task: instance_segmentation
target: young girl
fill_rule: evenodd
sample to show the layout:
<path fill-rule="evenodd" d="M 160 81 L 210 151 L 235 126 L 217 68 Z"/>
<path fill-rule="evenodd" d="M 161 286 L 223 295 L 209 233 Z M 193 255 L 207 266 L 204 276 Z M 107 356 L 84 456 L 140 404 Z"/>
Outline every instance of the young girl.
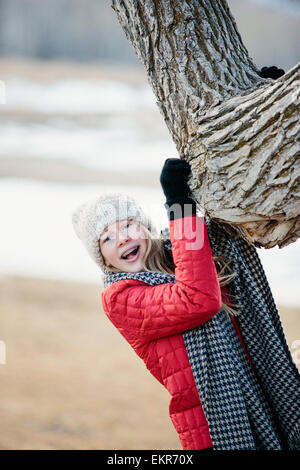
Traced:
<path fill-rule="evenodd" d="M 299 373 L 291 357 L 272 296 L 255 248 L 239 238 L 234 241 L 216 222 L 196 216 L 196 202 L 189 197 L 188 176 L 191 168 L 186 161 L 174 158 L 165 161 L 160 180 L 165 196 L 170 228 L 158 235 L 152 222 L 133 199 L 117 194 L 108 194 L 82 205 L 73 215 L 73 224 L 77 234 L 104 273 L 103 308 L 108 317 L 144 362 L 151 373 L 171 394 L 169 413 L 184 450 L 268 450 L 299 449 L 299 431 L 300 405 Z"/>

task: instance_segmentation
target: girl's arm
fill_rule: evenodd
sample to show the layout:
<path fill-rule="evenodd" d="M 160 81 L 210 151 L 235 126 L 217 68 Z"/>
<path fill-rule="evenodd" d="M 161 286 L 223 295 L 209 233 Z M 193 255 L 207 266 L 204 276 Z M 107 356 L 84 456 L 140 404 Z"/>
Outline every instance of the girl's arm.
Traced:
<path fill-rule="evenodd" d="M 186 161 L 176 158 L 170 158 L 165 161 L 161 174 L 160 181 L 166 200 L 169 222 L 173 256 L 176 267 L 175 272 L 176 283 L 172 283 L 150 286 L 136 280 L 129 280 L 117 282 L 105 290 L 102 294 L 103 307 L 109 318 L 133 346 L 141 344 L 151 340 L 177 334 L 198 326 L 207 321 L 222 308 L 221 293 L 204 218 L 196 216 L 196 202 L 189 197 L 189 187 L 187 181 L 190 171 L 190 166 Z"/>
<path fill-rule="evenodd" d="M 116 282 L 102 292 L 102 301 L 105 312 L 112 322 L 130 343 L 137 346 L 154 339 L 177 334 L 198 326 L 212 318 L 221 308 L 221 292 L 213 259 L 204 218 L 193 214 L 182 218 L 176 218 L 170 221 L 170 236 L 173 249 L 173 256 L 176 267 L 175 271 L 176 283 L 171 283 L 154 286 L 146 285 L 140 281 L 130 279 Z"/>

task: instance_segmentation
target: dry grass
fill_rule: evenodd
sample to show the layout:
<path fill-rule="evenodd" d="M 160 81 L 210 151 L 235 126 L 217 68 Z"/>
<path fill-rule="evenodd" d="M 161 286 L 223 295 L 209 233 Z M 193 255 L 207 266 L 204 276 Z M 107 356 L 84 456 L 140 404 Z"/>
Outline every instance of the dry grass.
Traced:
<path fill-rule="evenodd" d="M 28 58 L 24 59 L 15 57 L 9 58 L 0 57 L 1 80 L 5 80 L 10 77 L 20 77 L 46 83 L 55 80 L 68 79 L 75 76 L 78 79 L 91 79 L 108 80 L 125 81 L 133 85 L 139 85 L 147 83 L 147 76 L 143 66 L 138 64 L 136 67 L 99 63 L 94 65 L 85 63 L 81 63 L 63 60 L 36 60 Z"/>
<path fill-rule="evenodd" d="M 0 449 L 165 449 L 180 448 L 177 435 L 168 416 L 169 394 L 149 373 L 142 363 L 102 312 L 100 308 L 100 289 L 96 286 L 84 285 L 32 279 L 4 278 L 0 284 L 1 308 L 1 338 L 6 344 L 7 364 L 0 365 L 1 387 L 0 419 L 1 425 Z"/>
<path fill-rule="evenodd" d="M 130 171 L 106 170 L 94 168 L 89 168 L 73 162 L 64 160 L 41 160 L 36 158 L 24 157 L 22 159 L 10 157 L 4 158 L 0 158 L 0 178 L 18 178 L 42 181 L 82 184 L 106 184 L 113 181 L 115 185 L 129 186 L 136 185 L 137 181 L 142 183 L 145 186 L 150 186 L 160 188 L 159 183 L 159 171 Z"/>
<path fill-rule="evenodd" d="M 7 277 L 1 279 L 0 286 L 1 310 L 0 337 L 6 344 L 7 364 L 0 365 L 1 389 L 0 420 L 1 424 L 0 449 L 181 449 L 178 438 L 168 415 L 169 394 L 149 373 L 144 365 L 110 323 L 101 310 L 99 286 L 25 278 Z M 289 344 L 300 337 L 299 309 L 280 309 Z"/>

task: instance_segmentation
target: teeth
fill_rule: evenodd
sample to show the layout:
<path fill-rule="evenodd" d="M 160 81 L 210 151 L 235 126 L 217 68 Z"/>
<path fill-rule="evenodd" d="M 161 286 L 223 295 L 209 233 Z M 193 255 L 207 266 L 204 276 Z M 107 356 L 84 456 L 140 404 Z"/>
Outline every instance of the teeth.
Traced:
<path fill-rule="evenodd" d="M 137 248 L 137 246 L 133 248 L 123 254 L 122 257 L 123 259 L 127 256 L 133 251 Z"/>

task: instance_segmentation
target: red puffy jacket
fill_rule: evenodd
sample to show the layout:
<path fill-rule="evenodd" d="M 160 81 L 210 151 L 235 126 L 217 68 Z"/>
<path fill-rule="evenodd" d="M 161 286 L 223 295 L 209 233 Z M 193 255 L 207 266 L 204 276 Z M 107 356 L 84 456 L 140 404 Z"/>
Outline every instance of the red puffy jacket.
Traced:
<path fill-rule="evenodd" d="M 144 362 L 156 379 L 164 385 L 171 395 L 169 410 L 171 419 L 177 431 L 184 450 L 198 450 L 212 446 L 208 425 L 201 403 L 183 339 L 182 333 L 203 324 L 214 316 L 222 307 L 221 293 L 204 218 L 192 215 L 187 217 L 170 221 L 170 234 L 173 256 L 176 267 L 175 272 L 176 282 L 152 286 L 141 281 L 132 279 L 117 281 L 105 289 L 101 295 L 104 310 L 108 317 Z M 204 230 L 204 242 L 202 248 L 188 250 L 186 244 L 196 242 L 194 235 L 196 227 L 199 231 L 199 222 Z M 244 348 L 237 322 L 233 319 L 234 325 Z M 182 233 L 181 239 L 175 234 Z"/>

